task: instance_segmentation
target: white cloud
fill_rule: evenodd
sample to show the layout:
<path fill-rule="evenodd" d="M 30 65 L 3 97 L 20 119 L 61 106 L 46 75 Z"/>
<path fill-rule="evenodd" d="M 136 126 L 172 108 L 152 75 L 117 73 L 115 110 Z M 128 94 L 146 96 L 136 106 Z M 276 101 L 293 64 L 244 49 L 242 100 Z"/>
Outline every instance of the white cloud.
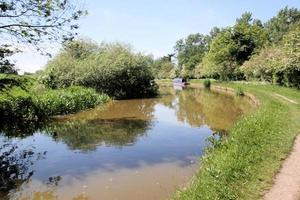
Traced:
<path fill-rule="evenodd" d="M 21 74 L 25 72 L 34 72 L 43 68 L 46 64 L 50 58 L 47 56 L 43 56 L 32 47 L 24 45 L 19 45 L 17 48 L 21 50 L 22 52 L 14 55 L 10 57 L 10 60 L 14 61 L 17 69 L 18 69 Z M 56 44 L 52 44 L 44 48 L 44 52 L 45 51 L 53 55 L 54 55 L 58 52 L 60 45 Z"/>

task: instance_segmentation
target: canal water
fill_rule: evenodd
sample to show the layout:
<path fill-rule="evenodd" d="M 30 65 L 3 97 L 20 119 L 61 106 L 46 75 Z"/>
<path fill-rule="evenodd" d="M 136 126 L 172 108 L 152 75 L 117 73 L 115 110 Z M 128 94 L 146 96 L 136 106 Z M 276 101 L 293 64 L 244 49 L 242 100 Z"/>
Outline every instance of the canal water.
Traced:
<path fill-rule="evenodd" d="M 3 182 L 7 185 L 1 188 L 0 199 L 39 199 L 50 200 L 54 199 L 137 200 L 152 200 L 167 199 L 171 197 L 177 189 L 187 184 L 199 166 L 199 160 L 205 149 L 210 144 L 208 138 L 218 139 L 226 134 L 235 121 L 251 108 L 250 103 L 245 99 L 211 91 L 191 88 L 180 90 L 169 87 L 160 87 L 161 94 L 158 98 L 115 101 L 94 109 L 67 116 L 61 116 L 50 122 L 40 125 L 33 124 L 25 125 L 0 125 L 0 155 L 7 157 L 11 166 L 16 171 L 5 176 Z"/>

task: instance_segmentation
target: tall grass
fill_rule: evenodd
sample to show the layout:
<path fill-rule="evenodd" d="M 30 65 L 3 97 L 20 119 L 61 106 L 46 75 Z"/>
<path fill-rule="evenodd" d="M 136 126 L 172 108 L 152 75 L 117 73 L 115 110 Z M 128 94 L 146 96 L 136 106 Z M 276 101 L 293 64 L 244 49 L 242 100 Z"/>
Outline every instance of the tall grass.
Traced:
<path fill-rule="evenodd" d="M 37 85 L 34 80 L 18 76 L 7 76 L 3 77 L 0 77 L 0 83 L 1 87 L 0 94 L 0 120 L 36 120 L 54 115 L 67 114 L 81 110 L 94 107 L 105 102 L 110 98 L 107 95 L 98 93 L 95 90 L 82 87 L 69 87 L 69 88 L 53 90 L 44 88 L 40 91 L 36 91 L 35 86 Z"/>

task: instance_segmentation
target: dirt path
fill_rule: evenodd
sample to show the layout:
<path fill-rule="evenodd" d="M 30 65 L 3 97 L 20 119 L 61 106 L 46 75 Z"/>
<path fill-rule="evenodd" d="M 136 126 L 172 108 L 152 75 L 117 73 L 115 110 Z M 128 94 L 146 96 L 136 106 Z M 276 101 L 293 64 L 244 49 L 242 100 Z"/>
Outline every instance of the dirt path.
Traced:
<path fill-rule="evenodd" d="M 280 171 L 276 176 L 274 185 L 272 187 L 266 194 L 263 199 L 266 200 L 298 200 L 300 196 L 300 135 L 298 135 L 294 143 L 293 150 L 284 162 Z"/>
<path fill-rule="evenodd" d="M 274 95 L 283 99 L 289 102 L 295 104 L 299 104 L 297 102 L 286 97 L 282 95 L 275 93 L 274 94 Z"/>

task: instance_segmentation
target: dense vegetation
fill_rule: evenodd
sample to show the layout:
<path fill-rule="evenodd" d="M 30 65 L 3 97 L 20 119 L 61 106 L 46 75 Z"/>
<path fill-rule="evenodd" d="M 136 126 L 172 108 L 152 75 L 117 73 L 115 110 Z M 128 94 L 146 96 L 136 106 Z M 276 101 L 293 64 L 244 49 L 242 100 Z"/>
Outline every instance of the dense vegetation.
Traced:
<path fill-rule="evenodd" d="M 285 7 L 279 11 L 277 15 L 264 23 L 257 19 L 253 19 L 251 13 L 247 12 L 237 19 L 235 24 L 230 27 L 220 28 L 214 27 L 208 35 L 198 34 L 191 34 L 186 39 L 182 39 L 177 42 L 174 48 L 177 60 L 170 61 L 161 58 L 154 62 L 152 67 L 156 73 L 156 78 L 172 78 L 175 76 L 182 76 L 186 78 L 214 78 L 220 80 L 256 80 L 269 82 L 275 84 L 300 88 L 300 61 L 300 55 L 299 51 L 300 43 L 300 9 Z"/>
<path fill-rule="evenodd" d="M 244 73 L 248 80 L 254 79 L 276 83 L 287 86 L 291 86 L 300 88 L 300 26 L 292 28 L 288 33 L 284 35 L 282 40 L 279 44 L 270 46 L 265 48 L 261 50 L 259 54 L 253 56 L 249 61 L 245 62 L 241 69 Z"/>
<path fill-rule="evenodd" d="M 53 89 L 48 89 L 42 85 L 37 83 L 35 79 L 30 77 L 14 75 L 0 75 L 0 110 L 1 114 L 0 119 L 5 121 L 26 120 L 35 120 L 48 117 L 53 115 L 66 114 L 78 111 L 83 109 L 95 107 L 95 106 L 105 102 L 108 100 L 108 95 L 100 94 L 93 90 L 81 87 L 71 87 L 63 89 L 51 90 Z"/>
<path fill-rule="evenodd" d="M 41 79 L 45 84 L 52 88 L 68 87 L 74 85 L 90 87 L 119 99 L 127 98 L 148 97 L 155 96 L 157 93 L 157 86 L 154 82 L 154 77 L 150 68 L 151 58 L 138 53 L 133 53 L 130 47 L 119 43 L 109 44 L 104 43 L 99 45 L 88 41 L 79 40 L 79 41 L 67 42 L 61 52 L 52 60 L 48 63 Z"/>

